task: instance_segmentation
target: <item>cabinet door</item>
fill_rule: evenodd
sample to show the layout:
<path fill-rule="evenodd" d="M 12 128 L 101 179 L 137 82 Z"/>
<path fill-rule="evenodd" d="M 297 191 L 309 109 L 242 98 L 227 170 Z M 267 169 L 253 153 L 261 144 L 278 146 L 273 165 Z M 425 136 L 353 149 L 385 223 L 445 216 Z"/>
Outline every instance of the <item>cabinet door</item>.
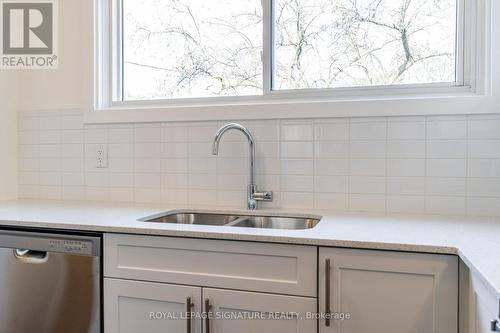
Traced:
<path fill-rule="evenodd" d="M 475 274 L 471 274 L 470 284 L 471 292 L 471 302 L 470 306 L 471 312 L 471 321 L 470 319 L 471 326 L 470 333 L 482 333 L 499 332 L 491 329 L 491 322 L 495 320 L 500 323 L 500 300 L 496 297 L 494 293 L 482 279 L 482 278 Z"/>
<path fill-rule="evenodd" d="M 298 297 L 268 294 L 203 288 L 204 312 L 208 314 L 210 319 L 204 321 L 205 333 L 286 333 L 312 333 L 317 332 L 317 319 L 306 319 L 308 313 L 316 313 L 317 303 L 315 298 Z"/>
<path fill-rule="evenodd" d="M 191 303 L 190 311 L 199 313 L 201 309 L 201 288 L 144 282 L 105 278 L 104 283 L 104 321 L 105 333 L 163 333 L 167 332 L 184 333 L 201 333 L 201 319 L 190 319 L 186 316 L 189 302 Z"/>
<path fill-rule="evenodd" d="M 320 322 L 320 333 L 358 333 L 362 332 L 381 333 L 457 333 L 458 327 L 458 258 L 454 256 L 378 251 L 326 248 L 320 248 L 320 280 L 319 300 L 321 313 L 331 313 L 329 322 L 323 318 Z"/>

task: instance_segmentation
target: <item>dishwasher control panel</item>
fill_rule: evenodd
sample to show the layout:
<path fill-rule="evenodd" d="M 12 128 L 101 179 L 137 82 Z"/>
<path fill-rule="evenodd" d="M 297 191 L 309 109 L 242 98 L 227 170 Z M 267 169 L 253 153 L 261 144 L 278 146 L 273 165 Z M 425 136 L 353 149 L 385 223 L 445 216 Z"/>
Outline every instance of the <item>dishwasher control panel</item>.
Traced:
<path fill-rule="evenodd" d="M 92 254 L 92 242 L 80 240 L 56 239 L 49 239 L 49 247 L 50 251 L 64 252 L 68 253 L 83 254 Z"/>

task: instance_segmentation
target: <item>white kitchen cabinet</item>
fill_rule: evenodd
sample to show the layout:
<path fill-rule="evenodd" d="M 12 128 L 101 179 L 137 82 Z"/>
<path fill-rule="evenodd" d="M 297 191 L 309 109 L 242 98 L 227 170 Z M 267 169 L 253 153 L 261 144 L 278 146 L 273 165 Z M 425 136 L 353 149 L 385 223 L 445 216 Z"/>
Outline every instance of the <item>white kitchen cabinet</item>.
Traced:
<path fill-rule="evenodd" d="M 104 276 L 108 277 L 209 287 L 252 291 L 313 297 L 317 297 L 317 248 L 313 246 L 290 245 L 248 242 L 147 236 L 110 234 L 105 234 L 104 239 Z"/>
<path fill-rule="evenodd" d="M 202 308 L 201 299 L 201 287 L 190 287 L 146 282 L 111 279 L 105 278 L 104 283 L 104 333 L 163 333 L 167 332 L 184 333 L 201 333 L 201 319 L 187 317 L 188 303 L 191 311 L 200 313 Z"/>
<path fill-rule="evenodd" d="M 319 304 L 321 313 L 342 314 L 350 316 L 349 320 L 320 320 L 320 333 L 358 333 L 362 332 L 379 333 L 458 333 L 458 259 L 454 256 L 394 252 L 329 248 L 320 248 L 319 265 Z"/>
<path fill-rule="evenodd" d="M 500 332 L 498 328 L 495 330 L 492 326 L 492 322 L 496 321 L 500 324 L 500 299 L 495 294 L 481 278 L 473 273 L 470 273 L 470 281 L 469 314 L 470 312 L 469 323 L 470 326 L 469 333 L 481 333 Z"/>
<path fill-rule="evenodd" d="M 205 311 L 211 315 L 212 319 L 204 321 L 205 332 L 224 333 L 311 333 L 317 332 L 317 319 L 307 319 L 307 313 L 315 313 L 317 308 L 317 302 L 315 298 L 310 298 L 278 295 L 204 288 L 203 292 Z"/>

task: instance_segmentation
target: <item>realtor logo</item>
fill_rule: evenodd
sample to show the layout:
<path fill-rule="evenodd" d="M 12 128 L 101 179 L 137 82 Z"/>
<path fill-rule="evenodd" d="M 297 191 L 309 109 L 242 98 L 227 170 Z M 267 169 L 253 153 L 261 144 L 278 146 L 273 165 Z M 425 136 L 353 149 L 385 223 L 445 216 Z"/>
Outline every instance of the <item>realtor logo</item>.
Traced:
<path fill-rule="evenodd" d="M 1 10 L 0 9 L 1 25 L 1 57 L 0 68 L 5 69 L 50 69 L 57 68 L 57 41 L 56 39 L 57 17 L 56 5 L 55 0 L 0 0 Z"/>

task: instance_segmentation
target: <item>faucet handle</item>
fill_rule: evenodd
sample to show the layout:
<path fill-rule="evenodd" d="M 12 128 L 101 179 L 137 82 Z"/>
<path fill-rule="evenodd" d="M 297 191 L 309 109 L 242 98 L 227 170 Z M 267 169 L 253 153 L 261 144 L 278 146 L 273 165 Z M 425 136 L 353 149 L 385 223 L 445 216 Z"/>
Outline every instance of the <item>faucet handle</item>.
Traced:
<path fill-rule="evenodd" d="M 255 192 L 253 195 L 253 199 L 257 201 L 272 201 L 273 199 L 273 193 L 272 191 L 268 191 L 266 192 Z"/>

